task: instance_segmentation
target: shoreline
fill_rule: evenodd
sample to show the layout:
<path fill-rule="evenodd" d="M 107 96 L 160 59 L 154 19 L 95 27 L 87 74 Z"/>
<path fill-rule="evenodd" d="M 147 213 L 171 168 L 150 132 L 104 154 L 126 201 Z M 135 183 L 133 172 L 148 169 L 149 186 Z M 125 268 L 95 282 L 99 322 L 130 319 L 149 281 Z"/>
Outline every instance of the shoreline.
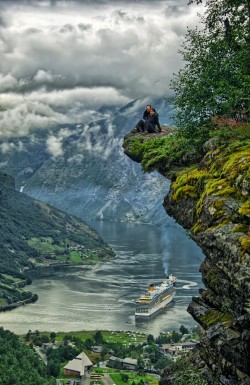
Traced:
<path fill-rule="evenodd" d="M 36 279 L 48 277 L 54 277 L 58 275 L 58 272 L 66 271 L 73 271 L 77 269 L 81 269 L 90 270 L 95 267 L 99 265 L 100 262 L 96 263 L 92 262 L 88 262 L 83 264 L 77 264 L 57 263 L 38 266 L 31 269 L 25 269 L 24 273 L 26 280 L 27 278 Z M 29 298 L 8 304 L 2 305 L 0 307 L 0 313 L 10 311 L 22 306 L 28 305 L 34 303 L 38 300 L 38 296 L 36 293 L 32 293 L 32 296 Z M 21 291 L 25 292 L 29 291 L 24 289 L 31 284 L 26 283 L 27 284 L 23 285 Z M 9 287 L 14 289 L 14 285 Z"/>

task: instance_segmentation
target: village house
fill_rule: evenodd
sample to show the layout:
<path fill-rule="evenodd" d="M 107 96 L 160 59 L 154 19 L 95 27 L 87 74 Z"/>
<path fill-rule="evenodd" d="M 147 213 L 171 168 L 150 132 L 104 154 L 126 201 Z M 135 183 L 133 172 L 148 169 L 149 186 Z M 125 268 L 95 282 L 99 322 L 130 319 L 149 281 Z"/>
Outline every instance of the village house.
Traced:
<path fill-rule="evenodd" d="M 124 369 L 133 370 L 137 370 L 137 359 L 133 359 L 128 357 L 126 358 L 122 361 L 123 367 Z"/>
<path fill-rule="evenodd" d="M 178 342 L 180 343 L 168 344 L 163 344 L 160 348 L 164 354 L 165 355 L 170 355 L 174 358 L 176 358 L 181 355 L 187 353 L 191 350 L 196 346 L 198 342 Z"/>
<path fill-rule="evenodd" d="M 107 363 L 107 366 L 110 367 L 118 369 L 122 369 L 122 361 L 124 361 L 120 358 L 114 356 L 110 356 Z"/>
<path fill-rule="evenodd" d="M 91 350 L 96 353 L 101 353 L 103 349 L 102 346 L 93 346 Z"/>
<path fill-rule="evenodd" d="M 92 363 L 84 352 L 82 352 L 74 359 L 68 362 L 68 364 L 64 366 L 64 375 L 67 376 L 74 376 L 83 377 L 90 372 L 93 366 L 93 363 Z"/>
<path fill-rule="evenodd" d="M 48 343 L 43 343 L 42 345 L 42 349 L 47 351 L 47 350 L 51 348 L 54 349 L 57 347 L 56 343 L 50 342 L 46 342 Z"/>
<path fill-rule="evenodd" d="M 119 358 L 114 356 L 110 356 L 108 360 L 107 366 L 118 369 L 137 370 L 137 360 L 128 357 L 124 359 Z"/>

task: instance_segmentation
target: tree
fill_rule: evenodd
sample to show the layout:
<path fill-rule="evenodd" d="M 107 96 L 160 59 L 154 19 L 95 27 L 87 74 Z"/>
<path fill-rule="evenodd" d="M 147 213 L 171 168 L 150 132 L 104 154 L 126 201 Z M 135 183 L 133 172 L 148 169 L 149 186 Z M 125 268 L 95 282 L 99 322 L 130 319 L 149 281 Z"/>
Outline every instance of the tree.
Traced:
<path fill-rule="evenodd" d="M 179 331 L 180 329 L 180 332 L 182 335 L 190 333 L 189 332 L 189 330 L 183 325 L 181 325 Z"/>
<path fill-rule="evenodd" d="M 176 107 L 176 120 L 179 127 L 192 130 L 209 122 L 214 115 L 224 116 L 238 120 L 247 119 L 249 111 L 250 59 L 250 29 L 249 24 L 250 4 L 249 0 L 206 0 L 206 13 L 201 19 L 203 29 L 188 30 L 185 41 L 180 51 L 184 61 L 184 67 L 174 77 L 171 83 L 171 87 L 174 91 L 176 96 L 174 103 Z M 197 4 L 202 1 L 196 0 Z"/>
<path fill-rule="evenodd" d="M 101 331 L 98 330 L 94 335 L 94 337 L 93 335 L 94 339 L 97 344 L 101 344 L 105 342 L 103 337 Z"/>
<path fill-rule="evenodd" d="M 30 329 L 25 336 L 25 341 L 30 341 L 31 336 L 32 332 Z"/>
<path fill-rule="evenodd" d="M 149 334 L 147 338 L 147 343 L 149 344 L 154 343 L 154 336 L 150 334 Z"/>
<path fill-rule="evenodd" d="M 129 378 L 128 374 L 127 373 L 123 373 L 122 371 L 121 376 L 122 381 L 127 382 L 128 382 Z"/>
<path fill-rule="evenodd" d="M 144 367 L 144 362 L 142 357 L 140 356 L 137 361 L 138 372 L 141 373 L 143 371 Z"/>
<path fill-rule="evenodd" d="M 53 376 L 56 377 L 59 375 L 60 371 L 60 362 L 58 360 L 54 359 L 55 360 L 50 360 L 49 364 L 48 362 L 47 371 L 48 369 L 48 374 Z"/>
<path fill-rule="evenodd" d="M 146 353 L 148 354 L 150 361 L 154 364 L 161 358 L 163 354 L 161 350 L 158 346 L 154 344 L 150 344 L 146 349 Z"/>
<path fill-rule="evenodd" d="M 155 363 L 154 368 L 157 370 L 161 370 L 165 368 L 171 361 L 172 363 L 171 359 L 170 359 L 166 357 L 162 357 Z"/>
<path fill-rule="evenodd" d="M 88 338 L 87 338 L 84 343 L 86 349 L 92 349 L 90 348 L 94 345 L 94 341 L 92 339 Z"/>
<path fill-rule="evenodd" d="M 56 382 L 54 378 L 48 378 L 47 371 L 45 364 L 34 351 L 20 341 L 18 337 L 9 331 L 6 331 L 0 328 L 0 349 L 1 353 L 0 368 L 0 385 L 12 384 L 25 385 L 55 385 Z"/>
<path fill-rule="evenodd" d="M 51 332 L 50 337 L 50 339 L 53 343 L 55 341 L 56 337 L 56 333 L 55 332 Z"/>

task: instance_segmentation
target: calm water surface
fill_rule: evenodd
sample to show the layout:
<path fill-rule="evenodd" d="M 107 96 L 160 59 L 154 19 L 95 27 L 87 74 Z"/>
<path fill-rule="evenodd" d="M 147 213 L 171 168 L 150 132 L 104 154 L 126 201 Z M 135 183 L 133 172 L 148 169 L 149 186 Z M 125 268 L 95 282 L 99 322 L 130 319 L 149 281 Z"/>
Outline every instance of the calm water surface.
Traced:
<path fill-rule="evenodd" d="M 179 328 L 182 324 L 189 328 L 196 326 L 195 322 L 186 310 L 192 296 L 198 296 L 198 290 L 202 285 L 199 267 L 203 259 L 203 255 L 200 249 L 188 236 L 184 230 L 170 220 L 164 229 L 146 225 L 98 222 L 91 224 L 114 250 L 118 254 L 116 259 L 90 269 L 82 268 L 75 272 L 62 273 L 56 277 L 35 279 L 29 289 L 38 294 L 39 299 L 36 303 L 24 306 L 8 312 L 0 313 L 0 324 L 5 328 L 17 333 L 24 333 L 29 330 L 52 331 L 94 330 L 98 329 L 143 331 L 157 336 L 160 331 L 166 331 Z M 167 273 L 171 273 L 177 276 L 176 294 L 174 302 L 158 316 L 148 322 L 136 323 L 134 317 L 134 300 L 145 291 L 150 283 L 160 283 Z"/>

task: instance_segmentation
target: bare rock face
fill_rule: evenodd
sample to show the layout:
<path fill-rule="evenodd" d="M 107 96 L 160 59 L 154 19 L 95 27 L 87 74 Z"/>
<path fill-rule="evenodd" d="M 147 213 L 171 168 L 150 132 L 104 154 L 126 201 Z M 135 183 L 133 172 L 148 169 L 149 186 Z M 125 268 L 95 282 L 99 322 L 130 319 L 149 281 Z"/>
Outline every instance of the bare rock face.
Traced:
<path fill-rule="evenodd" d="M 211 139 L 204 147 L 205 156 L 195 165 L 177 170 L 174 174 L 166 173 L 172 177 L 170 190 L 164 201 L 164 206 L 168 214 L 174 217 L 178 223 L 188 230 L 195 241 L 202 249 L 206 257 L 200 269 L 205 287 L 197 298 L 193 298 L 187 310 L 202 327 L 204 332 L 199 346 L 190 358 L 196 366 L 201 367 L 207 382 L 212 385 L 220 384 L 227 385 L 246 385 L 250 383 L 250 231 L 250 141 L 236 142 L 221 146 L 215 141 Z M 161 385 L 175 384 L 173 374 L 167 370 L 162 374 Z M 130 142 L 130 149 L 126 148 L 125 152 L 130 156 L 135 158 L 143 164 L 143 151 L 138 151 L 131 156 L 134 147 Z M 164 168 L 164 164 L 157 164 L 156 168 L 161 172 Z"/>

